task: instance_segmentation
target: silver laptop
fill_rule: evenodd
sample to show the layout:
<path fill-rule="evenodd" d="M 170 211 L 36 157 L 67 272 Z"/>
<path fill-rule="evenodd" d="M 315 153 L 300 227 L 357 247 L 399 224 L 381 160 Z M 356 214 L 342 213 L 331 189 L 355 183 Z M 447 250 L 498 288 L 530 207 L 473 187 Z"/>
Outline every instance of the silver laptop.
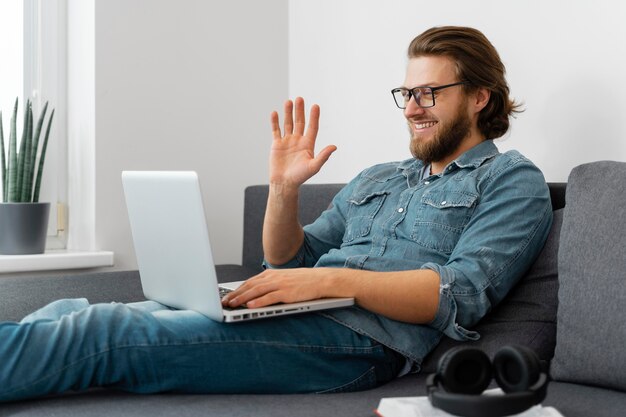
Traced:
<path fill-rule="evenodd" d="M 127 207 L 143 291 L 146 298 L 174 308 L 194 310 L 216 321 L 233 322 L 349 306 L 355 303 L 353 298 L 330 298 L 290 304 L 278 304 L 262 308 L 248 309 L 227 309 L 222 307 L 219 286 L 228 291 L 238 288 L 244 281 L 218 284 L 211 248 L 198 178 L 196 172 L 156 171 L 123 171 L 122 178 Z"/>

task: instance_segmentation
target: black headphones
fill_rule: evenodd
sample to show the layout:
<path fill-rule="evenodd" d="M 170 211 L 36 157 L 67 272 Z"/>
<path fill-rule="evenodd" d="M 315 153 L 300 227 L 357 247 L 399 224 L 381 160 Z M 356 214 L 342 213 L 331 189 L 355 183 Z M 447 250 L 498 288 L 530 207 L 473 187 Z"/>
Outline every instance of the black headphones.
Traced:
<path fill-rule="evenodd" d="M 542 370 L 541 362 L 533 351 L 523 346 L 504 346 L 496 353 L 492 364 L 486 353 L 479 349 L 471 347 L 459 346 L 448 350 L 440 359 L 437 373 L 429 375 L 426 382 L 428 397 L 433 406 L 455 415 L 469 417 L 499 417 L 520 413 L 534 405 L 541 403 L 546 397 L 548 377 Z M 503 395 L 480 395 L 490 384 L 493 375 L 499 386 L 506 393 Z"/>

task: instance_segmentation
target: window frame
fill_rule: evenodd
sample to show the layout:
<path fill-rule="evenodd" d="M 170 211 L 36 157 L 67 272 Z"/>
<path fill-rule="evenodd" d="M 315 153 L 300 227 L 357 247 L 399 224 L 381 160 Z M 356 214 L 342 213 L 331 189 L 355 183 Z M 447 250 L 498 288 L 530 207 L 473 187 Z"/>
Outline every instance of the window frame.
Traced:
<path fill-rule="evenodd" d="M 35 113 L 39 114 L 46 100 L 51 108 L 55 109 L 53 127 L 50 134 L 42 181 L 41 201 L 51 202 L 46 250 L 63 249 L 67 247 L 67 220 L 66 216 L 68 175 L 67 174 L 67 80 L 66 76 L 67 56 L 67 0 L 25 0 L 23 13 L 24 23 L 24 60 L 23 97 L 31 100 Z"/>

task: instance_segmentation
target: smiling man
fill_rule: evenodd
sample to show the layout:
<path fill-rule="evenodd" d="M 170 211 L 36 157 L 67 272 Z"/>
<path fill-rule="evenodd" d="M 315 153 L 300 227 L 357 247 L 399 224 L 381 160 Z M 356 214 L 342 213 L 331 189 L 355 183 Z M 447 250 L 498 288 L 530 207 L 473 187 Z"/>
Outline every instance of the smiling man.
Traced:
<path fill-rule="evenodd" d="M 354 297 L 355 307 L 233 324 L 217 323 L 195 312 L 171 310 L 154 302 L 90 305 L 84 300 L 60 300 L 29 316 L 19 323 L 0 323 L 0 402 L 96 386 L 111 386 L 134 392 L 257 393 L 340 392 L 368 389 L 419 368 L 423 359 L 445 335 L 458 340 L 475 340 L 479 335 L 470 329 L 502 300 L 536 258 L 549 232 L 552 213 L 548 188 L 540 171 L 517 151 L 500 153 L 492 141 L 505 133 L 517 105 L 509 98 L 504 67 L 493 45 L 477 30 L 460 27 L 439 27 L 420 34 L 409 46 L 407 71 L 403 86 L 392 90 L 395 105 L 403 110 L 409 126 L 412 158 L 399 162 L 384 163 L 364 170 L 334 197 L 333 204 L 313 224 L 303 227 L 298 222 L 298 195 L 300 186 L 319 171 L 337 147 L 330 145 L 315 154 L 320 108 L 312 105 L 307 126 L 303 99 L 286 102 L 282 128 L 276 111 L 270 116 L 273 135 L 270 162 L 270 188 L 263 234 L 266 271 L 252 278 L 222 301 L 225 307 L 251 307 L 329 297 Z"/>
<path fill-rule="evenodd" d="M 337 148 L 329 145 L 314 156 L 314 145 L 318 130 L 319 108 L 313 105 L 306 131 L 303 99 L 285 103 L 283 132 L 276 113 L 271 114 L 274 138 L 270 162 L 270 188 L 263 238 L 267 270 L 247 283 L 223 301 L 225 305 L 258 307 L 278 302 L 292 302 L 324 297 L 354 297 L 358 306 L 320 314 L 382 344 L 391 360 L 403 362 L 394 369 L 418 369 L 422 359 L 438 342 L 443 334 L 459 340 L 475 340 L 479 335 L 469 330 L 505 296 L 534 260 L 546 238 L 552 219 L 549 192 L 541 172 L 516 150 L 501 154 L 491 140 L 500 137 L 509 129 L 509 117 L 519 109 L 510 98 L 504 67 L 496 50 L 480 31 L 463 27 L 441 27 L 428 30 L 414 39 L 409 46 L 407 71 L 403 86 L 391 91 L 397 107 L 404 110 L 410 133 L 411 159 L 378 165 L 364 170 L 335 197 L 331 208 L 312 224 L 303 228 L 297 221 L 298 188 L 319 170 Z"/>

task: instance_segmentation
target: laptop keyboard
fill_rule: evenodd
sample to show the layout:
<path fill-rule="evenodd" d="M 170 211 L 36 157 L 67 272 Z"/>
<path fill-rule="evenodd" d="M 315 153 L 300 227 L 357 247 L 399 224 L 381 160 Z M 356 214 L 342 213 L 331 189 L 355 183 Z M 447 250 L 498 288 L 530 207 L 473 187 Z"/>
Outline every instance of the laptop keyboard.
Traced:
<path fill-rule="evenodd" d="M 220 299 L 221 299 L 225 296 L 233 291 L 232 289 L 225 288 L 223 287 L 219 287 L 219 289 Z"/>
<path fill-rule="evenodd" d="M 231 289 L 226 288 L 222 287 L 218 287 L 219 289 L 220 299 L 222 299 L 226 294 L 230 293 L 234 291 Z M 224 310 L 238 310 L 247 309 L 247 306 L 243 305 L 234 308 L 230 307 L 223 307 Z"/>

